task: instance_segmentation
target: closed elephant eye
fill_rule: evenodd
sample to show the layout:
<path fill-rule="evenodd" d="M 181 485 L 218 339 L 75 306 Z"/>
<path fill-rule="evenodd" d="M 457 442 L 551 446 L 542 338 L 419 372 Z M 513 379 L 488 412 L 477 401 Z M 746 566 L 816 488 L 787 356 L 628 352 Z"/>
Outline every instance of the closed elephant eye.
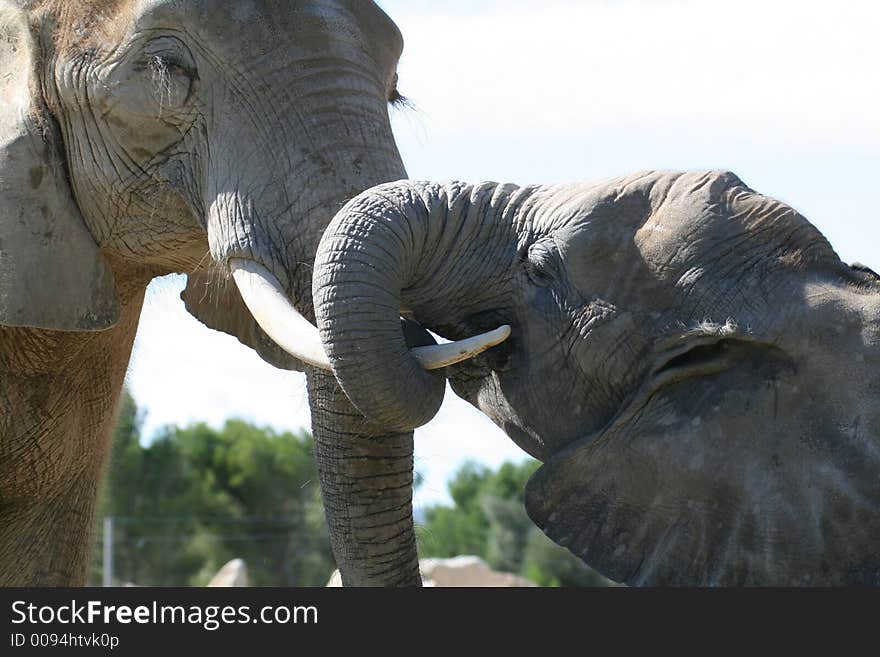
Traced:
<path fill-rule="evenodd" d="M 193 88 L 198 76 L 194 60 L 189 50 L 179 39 L 172 37 L 159 37 L 149 42 L 145 48 L 143 59 L 137 68 L 145 72 L 149 77 L 149 83 L 161 110 L 167 108 L 178 108 L 186 104 L 192 94 Z"/>
<path fill-rule="evenodd" d="M 555 242 L 552 238 L 545 238 L 531 244 L 528 248 L 524 258 L 524 264 L 525 270 L 531 282 L 539 287 L 546 287 L 559 278 L 560 271 L 559 252 Z"/>

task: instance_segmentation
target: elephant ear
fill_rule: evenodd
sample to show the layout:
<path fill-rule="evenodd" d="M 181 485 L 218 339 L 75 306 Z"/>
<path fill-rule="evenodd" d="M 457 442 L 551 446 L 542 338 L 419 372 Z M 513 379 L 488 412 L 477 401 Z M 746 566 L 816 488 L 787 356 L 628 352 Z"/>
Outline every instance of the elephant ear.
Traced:
<path fill-rule="evenodd" d="M 24 11 L 5 0 L 0 0 L 0 325 L 71 331 L 95 331 L 110 328 L 118 321 L 119 312 L 117 291 L 112 271 L 87 228 L 73 197 L 61 155 L 59 131 L 51 119 L 42 97 L 38 71 L 39 52 Z"/>
<path fill-rule="evenodd" d="M 880 478 L 880 436 L 834 417 L 834 393 L 817 394 L 769 348 L 721 340 L 716 350 L 692 354 L 675 364 L 662 385 L 649 385 L 599 436 L 583 438 L 552 456 L 533 476 L 526 488 L 526 511 L 549 537 L 610 578 L 633 585 L 836 585 L 858 583 L 880 584 Z"/>
<path fill-rule="evenodd" d="M 263 360 L 277 368 L 305 372 L 305 365 L 278 346 L 259 326 L 250 313 L 232 279 L 212 269 L 203 269 L 189 274 L 186 286 L 181 296 L 188 312 L 209 328 L 226 333 L 235 337 L 243 344 L 254 349 Z"/>

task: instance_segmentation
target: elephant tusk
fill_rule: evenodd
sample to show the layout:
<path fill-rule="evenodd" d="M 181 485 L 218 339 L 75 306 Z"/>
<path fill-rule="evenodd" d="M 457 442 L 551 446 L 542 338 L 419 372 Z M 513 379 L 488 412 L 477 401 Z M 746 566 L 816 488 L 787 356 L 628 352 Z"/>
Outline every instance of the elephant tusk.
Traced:
<path fill-rule="evenodd" d="M 322 344 L 318 329 L 299 313 L 287 297 L 279 281 L 268 269 L 252 260 L 234 258 L 229 261 L 231 273 L 245 303 L 258 324 L 272 340 L 288 353 L 299 360 L 324 370 L 331 370 L 331 365 Z M 410 352 L 425 370 L 435 370 L 467 360 L 504 341 L 510 336 L 510 326 L 504 325 L 495 330 L 455 342 L 412 348 Z"/>
<path fill-rule="evenodd" d="M 277 278 L 265 267 L 251 260 L 235 258 L 229 261 L 231 273 L 245 303 L 257 323 L 273 341 L 292 356 L 312 366 L 326 370 L 331 370 L 330 362 L 323 348 L 318 330 L 290 302 Z"/>
<path fill-rule="evenodd" d="M 426 370 L 434 370 L 467 360 L 492 347 L 504 342 L 511 334 L 511 328 L 507 325 L 502 325 L 494 330 L 455 342 L 415 348 L 410 350 L 413 355 Z"/>

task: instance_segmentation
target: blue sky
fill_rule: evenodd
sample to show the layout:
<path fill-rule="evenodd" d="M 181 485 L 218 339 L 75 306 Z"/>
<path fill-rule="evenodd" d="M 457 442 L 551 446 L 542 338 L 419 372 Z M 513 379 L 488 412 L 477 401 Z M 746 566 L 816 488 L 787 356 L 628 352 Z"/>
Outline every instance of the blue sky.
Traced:
<path fill-rule="evenodd" d="M 404 33 L 406 47 L 400 68 L 400 87 L 418 109 L 393 112 L 395 133 L 411 177 L 425 179 L 500 180 L 529 183 L 600 179 L 642 169 L 731 169 L 756 190 L 789 202 L 820 227 L 844 259 L 880 268 L 880 183 L 880 72 L 880 2 L 853 0 L 844 3 L 740 0 L 736 3 L 677 0 L 509 0 L 501 1 L 379 0 Z M 232 338 L 207 330 L 187 315 L 177 297 L 183 277 L 167 277 L 151 285 L 127 380 L 139 404 L 147 410 L 146 435 L 163 424 L 205 420 L 216 425 L 233 415 L 283 430 L 309 426 L 304 376 L 275 371 Z M 445 480 L 468 457 L 491 465 L 525 456 L 487 419 L 449 392 L 441 414 L 416 434 L 416 467 L 427 479 L 416 497 L 417 506 L 448 500 Z"/>

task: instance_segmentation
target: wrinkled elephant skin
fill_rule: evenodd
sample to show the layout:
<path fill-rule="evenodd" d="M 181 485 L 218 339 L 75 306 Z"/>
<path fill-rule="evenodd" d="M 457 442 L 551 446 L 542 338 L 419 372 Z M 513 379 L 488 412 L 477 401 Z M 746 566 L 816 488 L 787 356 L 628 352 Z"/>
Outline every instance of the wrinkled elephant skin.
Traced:
<path fill-rule="evenodd" d="M 313 292 L 318 323 L 334 372 L 353 404 L 367 416 L 403 430 L 428 420 L 447 376 L 456 392 L 486 413 L 522 448 L 545 463 L 526 487 L 527 513 L 551 537 L 613 580 L 645 585 L 803 585 L 880 584 L 880 288 L 880 278 L 868 267 L 843 264 L 820 232 L 791 207 L 752 191 L 732 173 L 642 173 L 605 182 L 558 186 L 401 182 L 380 186 L 352 200 L 331 223 L 318 249 Z M 512 327 L 511 339 L 482 355 L 437 374 L 420 370 L 393 324 L 403 306 L 425 327 L 453 340 L 506 324 Z"/>
<path fill-rule="evenodd" d="M 93 512 L 117 405 L 146 288 L 152 278 L 174 272 L 190 274 L 184 298 L 189 311 L 209 326 L 230 332 L 278 367 L 304 369 L 297 357 L 279 348 L 261 329 L 229 275 L 245 267 L 259 272 L 289 310 L 311 318 L 311 265 L 323 229 L 345 201 L 373 185 L 406 177 L 390 128 L 388 105 L 398 97 L 396 69 L 403 43 L 395 24 L 371 0 L 0 0 L 0 473 L 0 585 L 75 585 L 85 583 Z M 398 569 L 386 565 L 385 579 L 358 571 L 358 553 L 338 547 L 345 530 L 373 509 L 353 491 L 343 518 L 330 518 L 343 577 L 350 583 L 419 583 L 414 541 L 402 533 L 407 523 L 390 519 L 384 533 L 400 541 Z M 319 450 L 317 457 L 323 481 L 332 487 L 340 477 L 334 460 Z M 314 424 L 333 435 L 335 406 L 314 409 Z M 396 456 L 406 462 L 411 435 L 394 433 Z M 364 451 L 383 441 L 384 431 L 374 427 Z M 412 487 L 393 502 L 405 510 Z M 372 527 L 370 539 L 384 530 Z M 345 430 L 358 424 L 351 416 Z"/>

